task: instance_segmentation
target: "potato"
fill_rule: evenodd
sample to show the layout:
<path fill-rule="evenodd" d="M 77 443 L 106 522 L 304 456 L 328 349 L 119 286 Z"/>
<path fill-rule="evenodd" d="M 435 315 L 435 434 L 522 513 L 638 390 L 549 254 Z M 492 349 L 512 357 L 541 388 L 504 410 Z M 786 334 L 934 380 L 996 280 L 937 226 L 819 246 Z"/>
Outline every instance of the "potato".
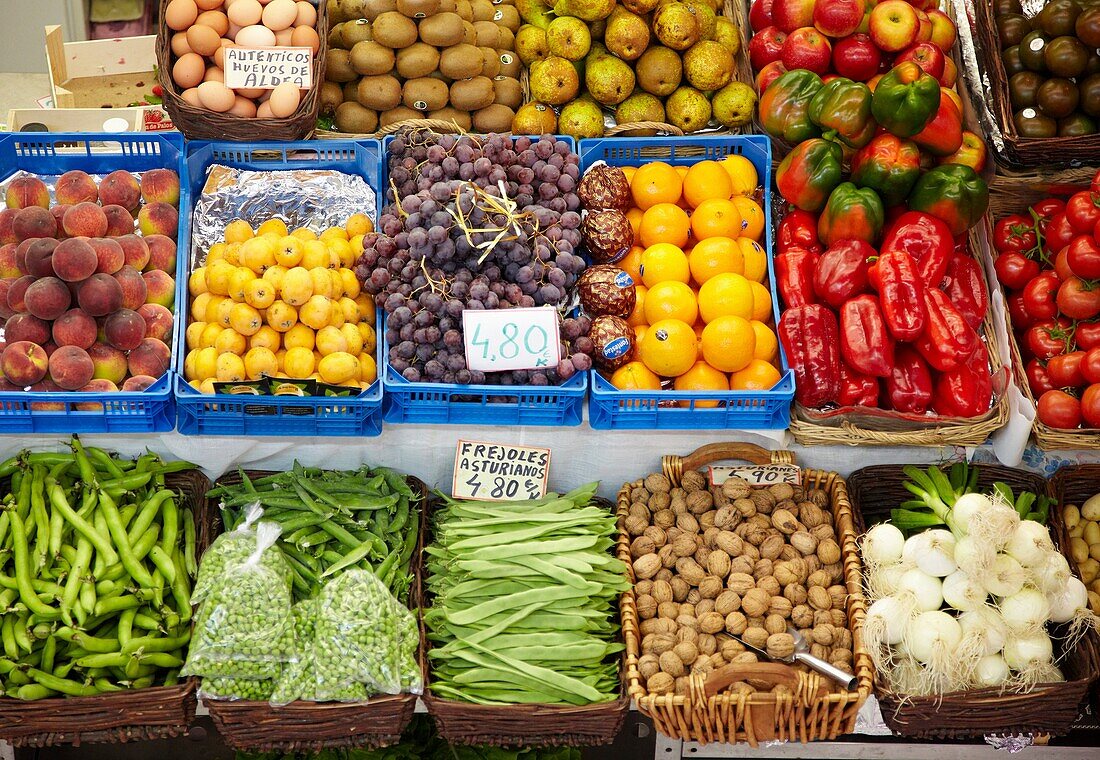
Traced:
<path fill-rule="evenodd" d="M 1089 558 L 1089 547 L 1086 541 L 1080 537 L 1075 537 L 1070 539 L 1070 554 L 1075 564 L 1079 565 Z"/>
<path fill-rule="evenodd" d="M 1081 521 L 1081 514 L 1079 508 L 1074 505 L 1067 505 L 1064 509 L 1063 520 L 1068 531 L 1073 528 Z"/>
<path fill-rule="evenodd" d="M 1092 521 L 1086 522 L 1082 536 L 1086 543 L 1091 546 L 1100 542 L 1100 523 Z"/>
<path fill-rule="evenodd" d="M 1096 494 L 1084 502 L 1081 508 L 1081 517 L 1086 520 L 1090 520 L 1095 522 L 1100 521 L 1100 494 Z"/>

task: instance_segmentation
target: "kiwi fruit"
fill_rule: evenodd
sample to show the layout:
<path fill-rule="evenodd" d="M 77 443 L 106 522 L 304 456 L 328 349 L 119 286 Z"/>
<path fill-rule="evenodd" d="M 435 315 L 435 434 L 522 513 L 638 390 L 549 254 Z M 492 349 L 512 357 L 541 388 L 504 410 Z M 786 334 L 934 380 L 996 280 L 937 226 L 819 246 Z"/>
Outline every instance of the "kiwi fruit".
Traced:
<path fill-rule="evenodd" d="M 472 127 L 471 117 L 469 113 L 463 112 L 451 107 L 447 107 L 429 113 L 428 118 L 454 123 L 461 129 L 468 132 Z"/>
<path fill-rule="evenodd" d="M 350 101 L 341 104 L 336 110 L 335 125 L 340 132 L 351 134 L 361 134 L 374 133 L 378 126 L 378 115 L 376 111 L 366 108 L 354 101 Z"/>
<path fill-rule="evenodd" d="M 463 40 L 464 44 L 477 45 L 477 33 L 473 23 L 468 21 L 463 21 L 464 36 Z"/>
<path fill-rule="evenodd" d="M 349 82 L 355 79 L 357 75 L 350 63 L 350 52 L 340 49 L 334 49 L 329 51 L 326 61 L 326 80 L 339 83 Z"/>
<path fill-rule="evenodd" d="M 434 47 L 422 42 L 418 42 L 397 52 L 396 59 L 396 70 L 399 76 L 408 79 L 423 77 L 427 76 L 438 69 L 440 58 L 439 51 Z"/>
<path fill-rule="evenodd" d="M 500 71 L 500 60 L 499 55 L 495 49 L 488 47 L 481 47 L 480 50 L 483 58 L 482 75 L 492 78 L 496 77 Z"/>
<path fill-rule="evenodd" d="M 418 19 L 424 18 L 435 14 L 439 9 L 439 0 L 397 0 L 396 9 L 401 13 L 409 18 Z"/>
<path fill-rule="evenodd" d="M 451 79 L 464 79 L 481 74 L 483 66 L 483 58 L 480 49 L 474 46 L 463 43 L 443 50 L 440 57 L 439 72 Z"/>
<path fill-rule="evenodd" d="M 440 0 L 440 5 L 438 13 L 452 13 L 456 11 L 456 0 Z"/>
<path fill-rule="evenodd" d="M 456 0 L 456 8 L 455 12 L 465 21 L 473 21 L 473 12 L 470 0 Z"/>
<path fill-rule="evenodd" d="M 514 33 L 506 27 L 498 25 L 499 36 L 498 49 L 512 51 L 515 49 L 514 39 Z"/>
<path fill-rule="evenodd" d="M 513 110 L 517 109 L 522 105 L 523 99 L 523 94 L 521 86 L 517 79 L 501 76 L 493 78 L 493 83 L 495 94 L 495 103 L 506 106 Z"/>
<path fill-rule="evenodd" d="M 493 104 L 495 97 L 495 92 L 492 82 L 488 77 L 479 76 L 473 78 L 454 82 L 450 89 L 450 101 L 453 107 L 465 111 L 473 111 L 481 109 Z"/>
<path fill-rule="evenodd" d="M 328 46 L 331 48 L 338 48 L 345 47 L 342 35 L 344 24 L 342 23 L 330 27 L 328 38 Z"/>
<path fill-rule="evenodd" d="M 417 26 L 415 22 L 396 11 L 389 11 L 382 14 L 373 21 L 372 26 L 373 40 L 386 47 L 393 49 L 402 49 L 417 41 Z"/>
<path fill-rule="evenodd" d="M 500 39 L 500 28 L 493 21 L 478 21 L 473 24 L 477 34 L 477 46 L 486 47 L 498 48 Z"/>
<path fill-rule="evenodd" d="M 342 88 L 343 100 L 345 102 L 358 102 L 358 87 L 359 79 L 358 76 L 355 80 L 345 83 Z"/>
<path fill-rule="evenodd" d="M 374 41 L 365 41 L 356 44 L 350 51 L 350 62 L 353 69 L 360 75 L 376 75 L 389 73 L 394 68 L 395 56 L 392 50 Z"/>
<path fill-rule="evenodd" d="M 516 79 L 520 78 L 523 68 L 522 63 L 518 56 L 510 50 L 499 50 L 500 69 L 498 74 Z"/>
<path fill-rule="evenodd" d="M 383 112 L 379 115 L 379 126 L 383 128 L 398 122 L 414 119 L 422 119 L 424 115 L 420 112 L 404 106 L 399 106 Z"/>
<path fill-rule="evenodd" d="M 492 104 L 473 113 L 472 120 L 475 131 L 479 133 L 497 133 L 510 131 L 514 113 L 512 109 L 504 105 L 498 104 Z"/>
<path fill-rule="evenodd" d="M 391 75 L 365 76 L 359 82 L 357 93 L 357 101 L 365 107 L 380 111 L 394 108 L 401 102 L 402 88 L 400 81 Z"/>
<path fill-rule="evenodd" d="M 501 26 L 508 29 L 513 33 L 517 31 L 521 23 L 520 15 L 516 8 L 510 5 L 499 5 L 494 13 L 493 20 Z"/>
<path fill-rule="evenodd" d="M 472 19 L 475 23 L 479 21 L 491 21 L 496 10 L 490 0 L 470 0 L 473 17 Z"/>
<path fill-rule="evenodd" d="M 320 92 L 320 112 L 325 115 L 332 114 L 341 103 L 345 100 L 342 87 L 338 83 L 326 81 L 322 85 Z"/>
<path fill-rule="evenodd" d="M 365 16 L 367 12 L 367 6 L 370 0 L 336 0 L 335 5 L 341 16 L 345 19 L 357 19 Z M 333 3 L 329 2 L 330 14 Z"/>
<path fill-rule="evenodd" d="M 406 106 L 421 111 L 436 110 L 447 105 L 449 94 L 448 87 L 446 83 L 438 79 L 428 77 L 409 80 L 404 83 L 402 103 Z"/>
<path fill-rule="evenodd" d="M 455 13 L 445 12 L 422 20 L 419 25 L 419 31 L 420 39 L 429 44 L 439 47 L 447 47 L 463 42 L 465 31 L 461 18 Z"/>
<path fill-rule="evenodd" d="M 393 12 L 397 10 L 397 4 L 396 0 L 364 0 L 363 5 L 365 6 L 364 17 L 372 21 L 384 13 Z"/>
<path fill-rule="evenodd" d="M 341 40 L 342 44 L 339 46 L 348 50 L 352 49 L 354 45 L 362 41 L 370 41 L 373 37 L 372 27 L 370 22 L 365 19 L 359 19 L 346 22 L 341 26 Z"/>

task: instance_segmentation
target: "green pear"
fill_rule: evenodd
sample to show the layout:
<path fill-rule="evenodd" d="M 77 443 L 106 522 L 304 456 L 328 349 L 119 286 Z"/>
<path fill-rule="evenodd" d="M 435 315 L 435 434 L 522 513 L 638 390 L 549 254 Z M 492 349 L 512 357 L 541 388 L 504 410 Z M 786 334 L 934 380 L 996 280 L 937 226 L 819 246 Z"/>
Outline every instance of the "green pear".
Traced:
<path fill-rule="evenodd" d="M 751 122 L 757 98 L 754 88 L 747 84 L 739 82 L 731 82 L 715 94 L 712 101 L 713 117 L 724 126 L 731 128 L 742 127 Z"/>
<path fill-rule="evenodd" d="M 550 55 L 546 31 L 532 24 L 525 24 L 515 33 L 514 48 L 524 65 L 530 68 L 531 64 Z"/>
<path fill-rule="evenodd" d="M 700 40 L 715 40 L 717 16 L 715 11 L 707 0 L 680 0 L 683 4 L 694 9 L 698 20 L 700 32 Z"/>
<path fill-rule="evenodd" d="M 554 110 L 550 107 L 541 103 L 529 102 L 520 107 L 512 120 L 512 133 L 519 135 L 531 135 L 554 134 L 557 130 L 557 118 Z"/>
<path fill-rule="evenodd" d="M 558 121 L 558 129 L 561 133 L 578 139 L 602 137 L 604 133 L 604 120 L 601 108 L 596 102 L 586 97 L 582 97 L 572 101 L 562 108 Z"/>
<path fill-rule="evenodd" d="M 648 121 L 657 122 L 665 122 L 665 111 L 661 100 L 652 94 L 642 91 L 637 91 L 618 106 L 615 113 L 616 124 L 622 125 L 631 123 Z M 638 129 L 617 133 L 624 136 L 650 136 L 655 135 L 657 130 L 653 129 Z"/>
<path fill-rule="evenodd" d="M 659 0 L 622 0 L 622 6 L 629 11 L 638 15 L 645 15 L 651 12 L 657 7 Z"/>
<path fill-rule="evenodd" d="M 615 0 L 557 0 L 552 9 L 557 16 L 573 16 L 589 22 L 603 19 L 610 15 L 616 4 Z"/>
<path fill-rule="evenodd" d="M 604 37 L 604 41 L 609 51 L 616 56 L 627 61 L 632 61 L 640 57 L 649 46 L 650 38 L 650 32 L 648 24 L 642 16 L 633 13 L 622 7 L 617 7 L 608 18 Z"/>
<path fill-rule="evenodd" d="M 694 7 L 678 2 L 672 2 L 658 7 L 654 13 L 652 22 L 654 33 L 663 45 L 674 50 L 685 50 L 701 39 L 701 31 L 698 16 Z"/>
<path fill-rule="evenodd" d="M 545 30 L 554 16 L 549 6 L 542 0 L 514 0 L 513 4 L 525 22 Z"/>
<path fill-rule="evenodd" d="M 734 72 L 734 60 L 732 55 L 724 45 L 715 41 L 703 40 L 690 47 L 683 55 L 684 76 L 693 87 L 705 92 L 720 89 L 730 82 Z"/>
<path fill-rule="evenodd" d="M 613 56 L 605 56 L 593 62 L 586 67 L 585 84 L 587 90 L 595 100 L 604 105 L 616 105 L 624 101 L 634 90 L 636 78 L 634 70 L 625 62 Z"/>
<path fill-rule="evenodd" d="M 675 51 L 660 45 L 655 45 L 646 50 L 636 62 L 637 83 L 643 90 L 659 97 L 666 97 L 674 92 L 682 80 L 682 63 L 680 55 Z"/>
<path fill-rule="evenodd" d="M 711 104 L 705 95 L 697 89 L 687 86 L 682 86 L 670 95 L 666 102 L 666 112 L 669 123 L 681 129 L 685 132 L 692 132 L 702 129 L 707 126 L 712 114 Z"/>
<path fill-rule="evenodd" d="M 550 105 L 558 105 L 566 103 L 576 97 L 580 84 L 580 80 L 572 62 L 557 56 L 550 56 L 534 62 L 530 68 L 530 89 L 533 100 Z"/>
<path fill-rule="evenodd" d="M 562 57 L 572 61 L 583 59 L 589 52 L 592 40 L 589 29 L 585 22 L 578 18 L 567 16 L 556 18 L 552 21 L 546 31 L 547 42 L 550 54 Z"/>
<path fill-rule="evenodd" d="M 717 17 L 716 31 L 714 39 L 726 47 L 733 56 L 737 56 L 742 47 L 742 41 L 740 28 L 735 24 L 723 17 Z"/>

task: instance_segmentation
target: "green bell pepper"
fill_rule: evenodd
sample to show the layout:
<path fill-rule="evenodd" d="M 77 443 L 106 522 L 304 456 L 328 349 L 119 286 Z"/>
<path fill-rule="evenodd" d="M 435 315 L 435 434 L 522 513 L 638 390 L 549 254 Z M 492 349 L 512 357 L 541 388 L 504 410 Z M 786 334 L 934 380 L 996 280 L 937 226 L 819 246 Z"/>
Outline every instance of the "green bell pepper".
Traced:
<path fill-rule="evenodd" d="M 810 101 L 824 87 L 821 78 L 813 72 L 803 69 L 796 69 L 783 74 L 771 84 L 760 98 L 759 111 L 762 125 L 769 135 L 793 145 L 821 135 L 820 129 L 811 121 L 808 113 Z"/>
<path fill-rule="evenodd" d="M 875 190 L 868 188 L 860 188 L 851 182 L 844 182 L 837 186 L 830 195 L 818 222 L 818 237 L 827 248 L 840 240 L 862 240 L 874 246 L 881 236 L 885 215 L 882 202 Z"/>
<path fill-rule="evenodd" d="M 820 138 L 813 138 L 798 144 L 782 161 L 776 172 L 776 185 L 783 198 L 801 210 L 812 212 L 820 211 L 833 189 L 840 183 L 842 176 L 842 150 L 836 142 Z"/>
<path fill-rule="evenodd" d="M 955 236 L 961 234 L 978 223 L 988 208 L 989 195 L 987 183 L 970 167 L 960 164 L 944 164 L 931 169 L 919 178 L 909 196 L 908 205 L 911 210 L 922 211 L 937 217 L 946 222 Z"/>
<path fill-rule="evenodd" d="M 941 95 L 939 82 L 911 60 L 896 66 L 881 78 L 873 93 L 871 111 L 875 120 L 889 132 L 900 137 L 911 137 L 921 132 L 937 113 Z"/>
<path fill-rule="evenodd" d="M 874 189 L 888 208 L 903 202 L 909 195 L 920 174 L 921 153 L 916 144 L 887 133 L 876 136 L 865 146 L 856 152 L 851 161 L 851 181 L 858 186 Z"/>
<path fill-rule="evenodd" d="M 841 77 L 837 77 L 824 84 L 811 100 L 809 106 L 809 116 L 812 122 L 822 129 L 827 139 L 836 139 L 851 148 L 861 148 L 872 139 L 876 126 L 871 117 L 872 93 L 866 84 Z"/>

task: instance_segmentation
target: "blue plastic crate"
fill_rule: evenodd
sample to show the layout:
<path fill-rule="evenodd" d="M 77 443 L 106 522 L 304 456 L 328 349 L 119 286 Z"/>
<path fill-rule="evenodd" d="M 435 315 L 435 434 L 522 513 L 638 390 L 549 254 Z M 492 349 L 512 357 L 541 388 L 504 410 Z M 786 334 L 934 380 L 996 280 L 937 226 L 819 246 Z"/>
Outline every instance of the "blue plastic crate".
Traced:
<path fill-rule="evenodd" d="M 240 396 L 225 394 L 201 394 L 183 379 L 183 361 L 187 352 L 180 350 L 176 362 L 175 392 L 179 432 L 192 435 L 283 436 L 377 436 L 382 432 L 382 386 L 381 378 L 356 397 Z M 191 196 L 196 198 L 201 194 L 208 167 L 214 164 L 243 169 L 262 170 L 332 169 L 364 177 L 377 196 L 376 206 L 381 207 L 381 145 L 376 139 L 351 141 L 232 143 L 189 142 L 187 162 Z M 190 224 L 181 243 L 181 258 L 189 275 L 191 254 Z M 177 344 L 184 345 L 188 309 L 185 305 L 183 311 L 185 318 L 177 321 Z M 188 305 L 187 276 L 177 282 L 177 301 Z M 381 373 L 381 345 L 376 348 L 376 361 Z M 380 321 L 375 328 L 381 334 Z"/>
<path fill-rule="evenodd" d="M 172 430 L 176 421 L 172 393 L 173 373 L 170 369 L 145 391 L 105 393 L 54 392 L 0 392 L 0 433 L 146 433 Z M 184 142 L 179 133 L 119 135 L 114 134 L 19 133 L 0 136 L 0 182 L 4 182 L 19 170 L 43 176 L 56 176 L 71 170 L 81 170 L 94 175 L 104 175 L 116 170 L 139 172 L 159 168 L 174 169 L 181 177 L 180 209 L 186 209 L 188 205 Z M 174 312 L 176 326 L 181 322 L 178 293 L 185 269 L 184 258 L 178 248 L 176 269 L 177 297 Z M 173 367 L 180 354 L 178 336 L 174 335 L 172 349 Z M 181 210 L 179 238 L 182 243 L 187 227 Z"/>
<path fill-rule="evenodd" d="M 586 373 L 578 373 L 560 386 L 529 386 L 465 385 L 408 381 L 390 367 L 387 345 L 383 357 L 385 391 L 383 416 L 386 422 L 509 426 L 522 425 L 545 426 L 578 426 L 583 420 L 583 404 L 588 384 Z M 383 187 L 388 187 L 388 160 L 383 162 Z M 556 139 L 567 141 L 575 151 L 576 142 L 566 135 Z M 384 139 L 387 158 L 393 136 Z"/>
<path fill-rule="evenodd" d="M 794 377 L 780 348 L 781 380 L 769 391 L 696 392 L 692 391 L 621 391 L 596 371 L 591 371 L 592 391 L 589 403 L 589 422 L 595 429 L 786 429 L 790 420 L 790 405 L 794 395 Z M 672 165 L 689 166 L 701 160 L 720 160 L 730 155 L 741 155 L 753 162 L 764 190 L 765 242 L 774 323 L 778 325 L 779 313 L 772 256 L 771 202 L 771 146 L 766 135 L 617 138 L 584 139 L 580 144 L 582 171 L 599 160 L 614 166 L 639 166 L 648 162 L 663 161 Z M 699 402 L 720 402 L 717 407 L 701 407 Z"/>

